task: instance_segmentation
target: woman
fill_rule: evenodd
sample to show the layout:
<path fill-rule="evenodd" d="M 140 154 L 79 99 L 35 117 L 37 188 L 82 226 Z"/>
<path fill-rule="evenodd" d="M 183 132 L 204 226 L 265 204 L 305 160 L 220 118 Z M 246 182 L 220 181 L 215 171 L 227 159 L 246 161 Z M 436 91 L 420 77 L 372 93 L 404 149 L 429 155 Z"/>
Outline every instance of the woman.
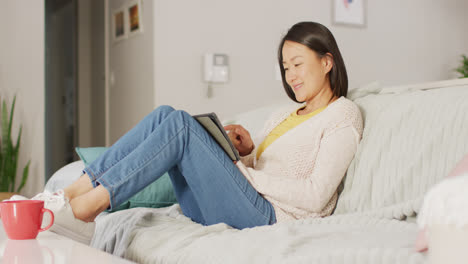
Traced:
<path fill-rule="evenodd" d="M 224 127 L 243 158 L 235 165 L 212 138 L 190 115 L 183 111 L 177 111 L 168 106 L 159 107 L 147 116 L 88 167 L 84 169 L 84 175 L 70 186 L 55 194 L 40 194 L 35 198 L 46 200 L 46 206 L 55 212 L 56 223 L 52 230 L 88 244 L 94 232 L 94 219 L 102 211 L 117 206 L 158 178 L 165 172 L 169 173 L 179 203 L 183 213 L 197 223 L 209 225 L 223 222 L 238 229 L 272 224 L 282 221 L 312 217 L 323 217 L 331 214 L 337 202 L 337 189 L 356 151 L 362 132 L 361 114 L 355 104 L 345 98 L 347 91 L 347 76 L 344 63 L 333 36 L 327 28 L 320 24 L 312 22 L 302 22 L 293 26 L 280 42 L 278 57 L 285 91 L 293 101 L 306 104 L 278 111 L 266 124 L 261 134 L 264 141 L 256 148 L 248 131 L 238 124 Z"/>

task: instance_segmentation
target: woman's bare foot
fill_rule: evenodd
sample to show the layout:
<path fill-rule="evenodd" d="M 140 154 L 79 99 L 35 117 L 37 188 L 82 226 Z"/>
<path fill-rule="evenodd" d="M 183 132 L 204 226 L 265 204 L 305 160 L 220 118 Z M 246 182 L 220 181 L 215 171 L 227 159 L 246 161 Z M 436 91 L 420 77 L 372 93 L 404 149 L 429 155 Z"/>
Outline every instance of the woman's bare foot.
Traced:
<path fill-rule="evenodd" d="M 89 177 L 87 174 L 83 174 L 80 178 L 64 189 L 64 194 L 70 201 L 77 197 L 87 193 L 88 192 L 92 190 L 93 190 L 93 186 Z"/>
<path fill-rule="evenodd" d="M 76 197 L 70 200 L 70 204 L 75 217 L 81 220 L 87 222 L 93 222 L 98 215 L 109 207 L 110 203 L 110 197 L 108 191 L 101 185 L 84 194 Z"/>

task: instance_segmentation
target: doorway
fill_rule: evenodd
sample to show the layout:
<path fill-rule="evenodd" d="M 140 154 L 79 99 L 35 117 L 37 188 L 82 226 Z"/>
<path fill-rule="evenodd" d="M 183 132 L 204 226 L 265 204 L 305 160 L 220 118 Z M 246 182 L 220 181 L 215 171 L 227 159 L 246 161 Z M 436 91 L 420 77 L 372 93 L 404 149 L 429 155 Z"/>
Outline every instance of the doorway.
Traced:
<path fill-rule="evenodd" d="M 53 173 L 60 168 L 76 159 L 76 155 L 74 151 L 77 141 L 77 55 L 77 0 L 45 0 L 45 7 L 45 107 L 45 132 L 46 136 L 45 149 L 45 177 L 47 181 Z"/>

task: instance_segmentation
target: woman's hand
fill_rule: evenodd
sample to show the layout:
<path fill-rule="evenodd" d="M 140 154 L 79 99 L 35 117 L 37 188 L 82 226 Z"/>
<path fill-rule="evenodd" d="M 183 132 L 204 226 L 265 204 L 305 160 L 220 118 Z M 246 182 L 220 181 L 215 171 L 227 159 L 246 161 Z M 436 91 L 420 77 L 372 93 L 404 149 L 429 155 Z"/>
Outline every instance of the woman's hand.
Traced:
<path fill-rule="evenodd" d="M 245 128 L 240 125 L 234 125 L 228 125 L 223 128 L 227 131 L 229 137 L 238 151 L 241 156 L 245 156 L 251 153 L 254 148 L 254 144 L 251 138 L 250 134 Z"/>

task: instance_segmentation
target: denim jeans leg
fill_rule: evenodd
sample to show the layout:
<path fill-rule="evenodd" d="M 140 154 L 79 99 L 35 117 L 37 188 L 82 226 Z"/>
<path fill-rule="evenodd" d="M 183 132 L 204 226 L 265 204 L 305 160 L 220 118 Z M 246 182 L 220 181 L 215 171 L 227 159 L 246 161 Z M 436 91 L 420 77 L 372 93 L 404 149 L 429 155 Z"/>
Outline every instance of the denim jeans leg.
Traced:
<path fill-rule="evenodd" d="M 140 145 L 156 128 L 163 121 L 164 121 L 171 112 L 176 111 L 172 107 L 164 105 L 154 110 L 143 119 L 134 127 L 117 141 L 98 158 L 82 171 L 88 174 L 94 187 L 97 187 L 96 180 L 104 174 L 108 170 L 123 159 Z"/>
<path fill-rule="evenodd" d="M 202 224 L 209 225 L 220 223 L 224 223 L 240 229 L 276 223 L 276 218 L 273 206 L 254 189 L 230 158 L 204 129 L 192 118 L 188 114 L 185 118 L 188 128 L 186 143 L 183 156 L 177 165 L 169 173 L 174 186 L 176 196 L 185 215 Z"/>
<path fill-rule="evenodd" d="M 174 187 L 177 200 L 185 216 L 189 217 L 194 221 L 203 225 L 207 224 L 195 199 L 194 193 L 191 190 L 182 174 L 180 172 L 177 166 L 175 166 L 169 170 L 168 173 Z"/>
<path fill-rule="evenodd" d="M 159 178 L 165 172 L 169 170 L 176 194 L 181 201 L 190 201 L 181 203 L 181 209 L 187 213 L 187 208 L 191 208 L 193 213 L 203 216 L 193 220 L 202 221 L 207 224 L 225 223 L 237 228 L 254 227 L 254 226 L 271 224 L 276 221 L 273 208 L 269 202 L 259 195 L 225 153 L 200 124 L 187 113 L 183 111 L 172 111 L 154 130 L 148 137 L 130 153 L 119 162 L 106 171 L 97 181 L 108 190 L 111 198 L 111 207 L 117 205 L 126 200 L 152 182 Z M 179 173 L 175 173 L 174 167 L 178 169 Z"/>

